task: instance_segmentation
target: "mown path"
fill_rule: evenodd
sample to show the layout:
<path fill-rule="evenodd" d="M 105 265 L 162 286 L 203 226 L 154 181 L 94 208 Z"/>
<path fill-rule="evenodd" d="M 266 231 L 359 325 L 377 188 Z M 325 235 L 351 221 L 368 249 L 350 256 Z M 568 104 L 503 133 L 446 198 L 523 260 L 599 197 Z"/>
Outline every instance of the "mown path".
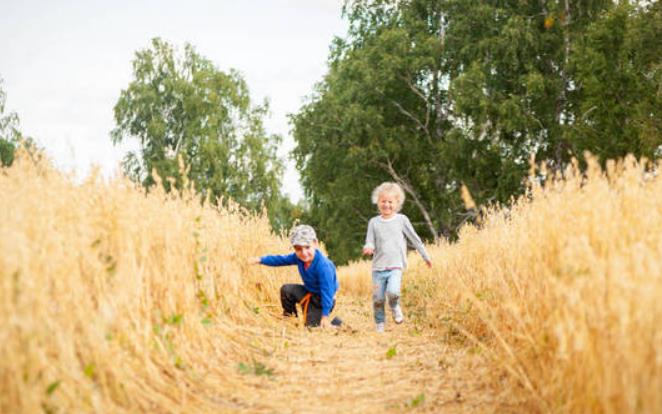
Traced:
<path fill-rule="evenodd" d="M 408 322 L 398 326 L 388 319 L 386 332 L 381 334 L 374 332 L 369 301 L 347 299 L 339 304 L 339 314 L 345 322 L 345 327 L 337 332 L 304 329 L 289 321 L 283 321 L 281 331 L 273 334 L 273 352 L 262 360 L 258 369 L 239 376 L 247 390 L 237 402 L 243 411 L 286 413 L 370 413 L 429 412 L 459 413 L 494 412 L 496 399 L 484 383 L 486 364 L 471 346 L 451 345 Z"/>

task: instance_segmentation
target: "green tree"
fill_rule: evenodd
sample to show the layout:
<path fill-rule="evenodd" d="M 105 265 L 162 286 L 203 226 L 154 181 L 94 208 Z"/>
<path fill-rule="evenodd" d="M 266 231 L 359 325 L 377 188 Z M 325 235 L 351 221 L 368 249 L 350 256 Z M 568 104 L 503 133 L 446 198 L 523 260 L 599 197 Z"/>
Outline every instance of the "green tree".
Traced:
<path fill-rule="evenodd" d="M 39 151 L 33 139 L 29 137 L 24 136 L 19 129 L 20 123 L 18 115 L 14 112 L 5 113 L 6 109 L 6 94 L 2 87 L 2 80 L 0 77 L 0 166 L 7 167 L 11 166 L 14 160 L 17 148 L 24 148 L 31 156 L 36 156 Z"/>
<path fill-rule="evenodd" d="M 140 152 L 130 152 L 122 163 L 127 174 L 147 187 L 155 184 L 154 171 L 162 178 L 169 177 L 178 189 L 187 178 L 201 195 L 210 197 L 212 201 L 229 198 L 252 211 L 267 207 L 273 225 L 286 227 L 291 221 L 289 214 L 292 208 L 279 191 L 279 181 L 284 167 L 276 155 L 276 147 L 280 141 L 280 136 L 266 134 L 262 120 L 268 112 L 268 103 L 256 106 L 251 103 L 248 88 L 240 74 L 233 70 L 228 73 L 221 71 L 209 60 L 198 54 L 190 44 L 186 44 L 182 56 L 178 55 L 174 47 L 158 38 L 151 41 L 151 47 L 137 52 L 133 64 L 134 78 L 126 89 L 122 91 L 114 109 L 116 126 L 110 134 L 115 144 L 129 138 L 136 138 L 140 143 Z M 181 176 L 180 158 L 186 166 L 186 177 Z M 170 180 L 163 180 L 166 190 L 171 190 Z"/>
<path fill-rule="evenodd" d="M 22 136 L 19 130 L 19 119 L 16 113 L 12 112 L 5 114 L 6 102 L 6 94 L 2 87 L 2 79 L 0 79 L 0 161 L 2 166 L 10 166 L 13 162 L 14 158 L 14 154 Z"/>
<path fill-rule="evenodd" d="M 660 2 L 594 0 L 588 1 L 504 2 L 500 1 L 472 2 L 450 0 L 444 3 L 449 18 L 447 48 L 451 82 L 449 90 L 457 119 L 463 120 L 465 141 L 481 138 L 500 151 L 499 158 L 520 167 L 512 171 L 513 180 L 507 187 L 470 185 L 472 192 L 495 191 L 497 201 L 520 190 L 528 156 L 535 154 L 537 160 L 545 160 L 560 171 L 572 157 L 581 159 L 587 149 L 604 160 L 624 156 L 629 153 L 653 157 L 660 148 L 660 102 L 662 45 L 660 35 Z M 459 164 L 470 167 L 469 159 Z"/>
<path fill-rule="evenodd" d="M 328 72 L 309 100 L 292 119 L 297 146 L 294 153 L 307 195 L 313 207 L 307 219 L 318 226 L 332 253 L 340 262 L 357 256 L 367 218 L 375 213 L 369 201 L 370 189 L 384 180 L 400 182 L 410 199 L 404 208 L 424 238 L 452 237 L 461 224 L 476 214 L 463 206 L 458 191 L 465 184 L 478 204 L 507 202 L 524 190 L 529 161 L 532 156 L 562 170 L 572 157 L 582 157 L 584 150 L 611 157 L 632 153 L 650 156 L 660 152 L 660 76 L 659 3 L 613 2 L 608 0 L 527 2 L 523 1 L 408 0 L 358 0 L 347 3 L 344 11 L 351 25 L 347 37 L 333 41 Z"/>
<path fill-rule="evenodd" d="M 588 150 L 604 160 L 618 158 L 630 153 L 638 157 L 644 156 L 650 159 L 662 156 L 662 3 L 656 2 L 639 6 L 625 2 L 605 12 L 589 26 L 586 35 L 571 55 L 576 88 L 573 92 L 576 105 L 573 112 L 574 121 L 567 131 L 567 137 L 577 155 Z"/>
<path fill-rule="evenodd" d="M 450 0 L 443 3 L 448 18 L 447 55 L 450 80 L 449 93 L 453 102 L 455 127 L 460 135 L 460 145 L 472 147 L 472 152 L 459 151 L 466 156 L 456 159 L 456 168 L 473 174 L 479 180 L 466 180 L 467 185 L 480 203 L 488 200 L 505 201 L 522 190 L 522 179 L 526 172 L 530 156 L 535 155 L 537 160 L 547 160 L 554 168 L 562 169 L 572 156 L 577 155 L 564 136 L 564 130 L 573 120 L 573 102 L 570 96 L 575 84 L 570 60 L 577 43 L 583 36 L 588 25 L 604 10 L 612 6 L 610 0 L 525 2 L 511 1 L 466 2 L 459 0 Z M 484 177 L 485 167 L 480 160 L 494 158 L 498 167 L 492 169 L 496 177 Z"/>
<path fill-rule="evenodd" d="M 445 80 L 441 55 L 442 20 L 438 10 L 381 4 L 374 6 L 366 2 L 354 2 L 345 11 L 351 23 L 348 38 L 335 40 L 329 62 L 329 71 L 307 104 L 292 118 L 297 146 L 294 153 L 302 178 L 302 183 L 313 207 L 306 219 L 316 225 L 335 260 L 341 263 L 355 257 L 360 250 L 367 222 L 377 211 L 370 201 L 371 190 L 382 181 L 396 181 L 403 187 L 408 197 L 404 212 L 410 217 L 420 233 L 430 240 L 452 233 L 453 219 L 447 206 L 460 201 L 442 165 L 443 154 L 439 145 L 445 138 L 448 123 L 448 103 L 443 85 Z"/>

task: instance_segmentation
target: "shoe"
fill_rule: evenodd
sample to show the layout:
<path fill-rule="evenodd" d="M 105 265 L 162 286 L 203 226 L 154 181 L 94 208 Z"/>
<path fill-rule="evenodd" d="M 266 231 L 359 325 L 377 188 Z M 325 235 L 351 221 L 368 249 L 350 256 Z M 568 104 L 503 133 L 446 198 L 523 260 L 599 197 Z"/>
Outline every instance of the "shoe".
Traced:
<path fill-rule="evenodd" d="M 394 308 L 393 309 L 393 318 L 396 324 L 400 324 L 403 323 L 404 319 L 404 317 L 400 306 L 399 304 Z"/>
<path fill-rule="evenodd" d="M 381 333 L 383 333 L 384 332 L 385 324 L 382 322 L 376 324 L 376 332 Z"/>

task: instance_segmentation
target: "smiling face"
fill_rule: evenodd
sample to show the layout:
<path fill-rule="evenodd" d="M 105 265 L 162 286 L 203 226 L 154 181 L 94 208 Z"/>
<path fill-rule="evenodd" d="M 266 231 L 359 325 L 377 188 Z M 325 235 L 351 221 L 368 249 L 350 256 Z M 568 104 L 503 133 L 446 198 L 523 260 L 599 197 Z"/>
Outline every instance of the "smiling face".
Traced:
<path fill-rule="evenodd" d="M 316 242 L 314 242 L 308 246 L 303 246 L 295 245 L 294 250 L 297 257 L 306 264 L 310 264 L 314 258 L 316 246 Z"/>
<path fill-rule="evenodd" d="M 399 200 L 396 194 L 389 192 L 383 192 L 379 195 L 378 202 L 378 207 L 380 214 L 383 218 L 389 218 L 396 214 L 398 210 L 399 206 Z"/>

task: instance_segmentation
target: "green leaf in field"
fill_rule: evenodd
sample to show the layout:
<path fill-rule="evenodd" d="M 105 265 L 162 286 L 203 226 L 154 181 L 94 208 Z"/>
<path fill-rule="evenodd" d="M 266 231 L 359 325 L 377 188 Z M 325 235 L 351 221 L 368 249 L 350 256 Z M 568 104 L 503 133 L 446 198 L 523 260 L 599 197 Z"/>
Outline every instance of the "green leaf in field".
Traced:
<path fill-rule="evenodd" d="M 209 300 L 205 292 L 201 289 L 197 291 L 197 297 L 200 303 L 205 310 L 209 305 Z"/>
<path fill-rule="evenodd" d="M 107 273 L 111 276 L 113 276 L 116 274 L 117 268 L 117 262 L 113 260 L 109 263 L 108 264 L 106 268 Z"/>
<path fill-rule="evenodd" d="M 420 393 L 419 395 L 412 399 L 408 405 L 409 407 L 414 408 L 419 406 L 423 404 L 425 400 L 425 396 L 424 393 Z"/>
<path fill-rule="evenodd" d="M 481 348 L 477 346 L 474 346 L 469 348 L 469 353 L 475 355 L 479 355 L 482 353 L 482 349 Z"/>
<path fill-rule="evenodd" d="M 255 307 L 254 306 L 253 311 L 255 314 L 259 314 L 260 313 L 260 309 L 259 307 Z"/>
<path fill-rule="evenodd" d="M 212 323 L 211 319 L 206 317 L 201 320 L 201 323 L 206 326 L 211 325 Z"/>
<path fill-rule="evenodd" d="M 391 359 L 397 354 L 396 346 L 393 346 L 389 348 L 386 353 L 386 358 L 390 360 Z"/>
<path fill-rule="evenodd" d="M 260 375 L 271 376 L 273 375 L 273 369 L 267 367 L 263 364 L 259 362 L 255 362 L 257 363 L 254 363 L 254 371 L 255 375 L 260 376 Z"/>
<path fill-rule="evenodd" d="M 58 380 L 57 380 L 48 385 L 46 392 L 48 395 L 52 395 L 60 385 L 62 381 Z"/>
<path fill-rule="evenodd" d="M 274 373 L 272 368 L 269 368 L 261 362 L 253 361 L 251 365 L 242 362 L 238 364 L 238 370 L 242 375 L 251 374 L 258 376 L 266 376 L 271 377 Z"/>
<path fill-rule="evenodd" d="M 165 322 L 168 324 L 173 325 L 177 325 L 181 323 L 183 319 L 183 315 L 181 314 L 172 314 L 171 316 L 167 318 Z"/>
<path fill-rule="evenodd" d="M 84 373 L 88 378 L 93 379 L 95 378 L 96 365 L 93 363 L 88 363 L 84 368 Z"/>
<path fill-rule="evenodd" d="M 247 374 L 251 373 L 252 370 L 251 369 L 248 365 L 242 362 L 238 364 L 238 371 L 242 374 Z"/>
<path fill-rule="evenodd" d="M 57 408 L 52 405 L 42 402 L 41 406 L 44 413 L 47 414 L 56 414 L 57 412 Z"/>

